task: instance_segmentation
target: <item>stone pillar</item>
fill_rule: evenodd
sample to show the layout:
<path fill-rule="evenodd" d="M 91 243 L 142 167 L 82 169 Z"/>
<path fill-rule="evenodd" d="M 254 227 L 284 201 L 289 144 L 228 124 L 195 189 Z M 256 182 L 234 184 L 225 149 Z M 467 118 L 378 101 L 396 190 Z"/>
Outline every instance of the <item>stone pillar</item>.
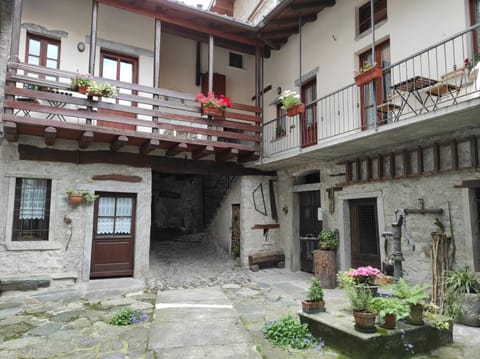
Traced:
<path fill-rule="evenodd" d="M 14 0 L 2 0 L 0 3 L 0 54 L 10 54 L 10 43 L 12 20 L 12 16 L 14 4 Z M 6 65 L 8 60 L 9 62 L 8 56 L 0 56 L 0 113 L 3 113 L 4 94 L 4 90 L 6 75 Z"/>
<path fill-rule="evenodd" d="M 336 272 L 335 251 L 313 250 L 314 266 L 314 273 L 315 277 L 321 281 L 322 288 L 327 289 L 332 289 L 336 287 Z"/>

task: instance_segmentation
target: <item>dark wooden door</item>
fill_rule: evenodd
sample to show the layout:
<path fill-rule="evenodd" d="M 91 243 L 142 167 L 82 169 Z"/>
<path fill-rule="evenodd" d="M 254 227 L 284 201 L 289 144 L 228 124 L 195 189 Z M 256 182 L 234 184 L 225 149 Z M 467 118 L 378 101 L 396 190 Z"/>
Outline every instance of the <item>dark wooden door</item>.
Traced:
<path fill-rule="evenodd" d="M 232 204 L 232 208 L 231 239 L 231 254 L 235 256 L 236 257 L 240 256 L 240 237 L 241 239 L 240 232 L 240 205 L 238 204 Z"/>
<path fill-rule="evenodd" d="M 226 76 L 222 74 L 217 73 L 213 73 L 213 79 L 212 90 L 215 94 L 217 96 L 224 94 L 223 95 L 227 96 L 226 91 Z M 208 80 L 209 74 L 207 73 L 203 73 L 201 77 L 201 90 L 204 95 L 207 95 L 208 91 Z"/>
<path fill-rule="evenodd" d="M 300 118 L 301 122 L 302 134 L 302 147 L 306 147 L 317 144 L 317 122 L 316 107 L 316 103 L 312 103 L 316 98 L 316 80 L 312 80 L 302 86 L 301 100 L 306 106 L 305 111 Z"/>
<path fill-rule="evenodd" d="M 135 219 L 136 197 L 132 194 L 104 193 L 99 193 L 100 198 L 95 201 L 93 237 L 90 278 L 117 277 L 128 277 L 133 276 L 134 263 Z"/>
<path fill-rule="evenodd" d="M 370 198 L 368 199 L 350 200 L 350 207 L 351 241 L 351 266 L 354 268 L 369 265 L 380 269 L 380 254 L 379 247 L 378 224 L 376 198 Z"/>
<path fill-rule="evenodd" d="M 322 221 L 318 221 L 318 208 L 321 207 L 320 198 L 320 191 L 309 191 L 307 192 L 300 192 L 300 237 L 301 259 L 301 270 L 307 272 L 313 272 L 313 258 L 312 251 L 318 248 L 318 240 L 317 238 L 319 233 L 322 229 Z"/>

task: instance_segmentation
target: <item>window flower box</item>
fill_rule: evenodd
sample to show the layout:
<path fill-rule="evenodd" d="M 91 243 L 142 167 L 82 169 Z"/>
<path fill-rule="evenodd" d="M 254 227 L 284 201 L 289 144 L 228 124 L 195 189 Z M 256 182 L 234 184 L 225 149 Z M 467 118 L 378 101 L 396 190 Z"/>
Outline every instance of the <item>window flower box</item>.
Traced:
<path fill-rule="evenodd" d="M 374 66 L 367 68 L 364 67 L 362 71 L 358 72 L 356 72 L 354 77 L 356 85 L 360 87 L 369 83 L 375 80 L 381 79 L 383 75 L 383 69 L 380 64 L 375 64 Z"/>

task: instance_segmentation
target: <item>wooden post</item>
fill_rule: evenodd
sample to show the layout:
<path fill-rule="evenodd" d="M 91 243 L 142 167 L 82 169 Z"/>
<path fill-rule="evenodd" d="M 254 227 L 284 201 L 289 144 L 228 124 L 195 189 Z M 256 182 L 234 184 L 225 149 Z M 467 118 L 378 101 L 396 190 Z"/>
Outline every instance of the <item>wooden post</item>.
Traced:
<path fill-rule="evenodd" d="M 23 6 L 23 0 L 15 0 L 14 2 L 12 22 L 12 29 L 10 47 L 10 55 L 7 61 L 11 61 L 12 57 L 18 57 L 19 51 L 19 47 L 21 27 L 22 10 Z"/>
<path fill-rule="evenodd" d="M 89 68 L 88 70 L 90 74 L 94 75 L 95 69 L 96 47 L 97 32 L 98 16 L 98 0 L 92 0 L 92 9 L 91 20 L 90 43 L 89 64 Z"/>
<path fill-rule="evenodd" d="M 314 273 L 315 277 L 321 281 L 322 288 L 327 289 L 332 289 L 336 287 L 336 272 L 335 251 L 313 250 L 314 264 Z"/>
<path fill-rule="evenodd" d="M 161 31 L 161 22 L 159 19 L 155 19 L 154 54 L 153 84 L 156 89 L 160 87 L 160 67 Z M 152 120 L 154 123 L 154 127 L 152 127 L 152 133 L 159 133 L 157 126 L 158 122 L 158 117 L 153 115 Z M 159 109 L 159 105 L 153 105 L 153 110 L 156 111 Z M 154 100 L 158 100 L 159 96 L 156 94 L 154 94 L 153 97 Z"/>

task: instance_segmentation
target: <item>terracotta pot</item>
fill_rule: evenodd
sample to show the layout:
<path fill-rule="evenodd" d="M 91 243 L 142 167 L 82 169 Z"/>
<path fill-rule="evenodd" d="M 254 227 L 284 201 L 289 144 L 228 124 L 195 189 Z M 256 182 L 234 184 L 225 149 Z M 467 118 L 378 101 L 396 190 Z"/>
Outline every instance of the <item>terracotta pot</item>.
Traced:
<path fill-rule="evenodd" d="M 219 108 L 213 107 L 202 106 L 201 108 L 202 110 L 202 115 L 207 115 L 211 117 L 219 119 L 223 119 L 224 117 L 224 113 L 225 111 Z"/>
<path fill-rule="evenodd" d="M 291 107 L 287 109 L 287 115 L 290 116 L 294 116 L 298 114 L 299 113 L 304 113 L 305 111 L 305 105 L 301 103 L 301 104 L 296 105 Z"/>
<path fill-rule="evenodd" d="M 383 71 L 382 67 L 378 64 L 376 66 L 362 72 L 355 76 L 355 82 L 358 87 L 362 86 L 375 80 L 380 79 L 381 79 L 383 75 Z"/>
<path fill-rule="evenodd" d="M 355 321 L 355 328 L 357 331 L 364 332 L 375 332 L 376 330 L 375 323 L 376 317 L 376 313 L 362 312 L 358 312 L 354 311 L 353 314 Z"/>
<path fill-rule="evenodd" d="M 89 86 L 87 85 L 83 86 L 79 86 L 78 88 L 78 92 L 83 94 L 87 94 L 88 92 L 88 90 Z"/>
<path fill-rule="evenodd" d="M 410 305 L 410 313 L 409 317 L 406 318 L 406 322 L 412 325 L 422 325 L 424 324 L 423 317 L 423 305 L 419 304 L 414 304 L 416 305 Z"/>
<path fill-rule="evenodd" d="M 382 327 L 388 329 L 395 329 L 396 325 L 396 318 L 394 314 L 391 314 L 389 313 L 384 316 L 384 322 L 379 325 Z"/>
<path fill-rule="evenodd" d="M 307 300 L 303 300 L 305 301 L 302 301 L 302 308 L 303 312 L 310 314 L 312 314 L 326 311 L 325 306 L 325 301 L 315 302 Z"/>
<path fill-rule="evenodd" d="M 77 205 L 83 202 L 83 197 L 82 195 L 70 194 L 69 193 L 68 198 L 69 202 L 72 204 Z"/>

